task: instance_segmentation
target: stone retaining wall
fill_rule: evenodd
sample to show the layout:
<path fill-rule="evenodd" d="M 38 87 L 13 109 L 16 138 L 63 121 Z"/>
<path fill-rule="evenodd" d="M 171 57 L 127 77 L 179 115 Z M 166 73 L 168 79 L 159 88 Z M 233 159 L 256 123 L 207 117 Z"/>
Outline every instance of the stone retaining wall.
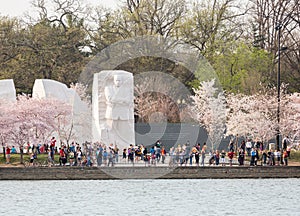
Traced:
<path fill-rule="evenodd" d="M 101 168 L 95 167 L 54 167 L 50 168 L 46 167 L 38 168 L 33 167 L 27 168 L 22 168 L 18 167 L 14 168 L 0 168 L 0 180 L 99 180 L 122 179 L 149 179 L 153 178 L 168 179 L 205 179 L 209 178 L 216 179 L 250 178 L 300 178 L 300 166 L 291 166 L 289 167 L 178 167 L 174 168 L 168 167 L 112 167 L 114 168 L 106 167 Z"/>

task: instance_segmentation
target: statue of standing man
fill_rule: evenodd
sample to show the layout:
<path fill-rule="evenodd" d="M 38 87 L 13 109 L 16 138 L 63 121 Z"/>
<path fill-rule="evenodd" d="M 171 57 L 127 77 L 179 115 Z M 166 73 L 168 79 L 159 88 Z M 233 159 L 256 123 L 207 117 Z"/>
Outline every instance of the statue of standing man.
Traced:
<path fill-rule="evenodd" d="M 105 77 L 105 80 L 99 80 L 104 88 L 102 88 L 104 92 L 104 97 L 102 100 L 99 97 L 99 103 L 105 100 L 106 107 L 105 107 L 105 113 L 100 113 L 104 111 L 104 109 L 99 108 L 99 114 L 100 118 L 99 120 L 100 128 L 104 128 L 105 130 L 102 129 L 101 137 L 101 141 L 108 145 L 108 144 L 112 143 L 119 146 L 122 149 L 127 147 L 131 144 L 135 145 L 134 120 L 134 107 L 133 84 L 133 76 L 131 73 L 123 71 L 102 71 L 99 75 L 101 78 Z M 99 94 L 101 98 L 103 94 Z M 102 102 L 99 106 L 103 105 Z"/>

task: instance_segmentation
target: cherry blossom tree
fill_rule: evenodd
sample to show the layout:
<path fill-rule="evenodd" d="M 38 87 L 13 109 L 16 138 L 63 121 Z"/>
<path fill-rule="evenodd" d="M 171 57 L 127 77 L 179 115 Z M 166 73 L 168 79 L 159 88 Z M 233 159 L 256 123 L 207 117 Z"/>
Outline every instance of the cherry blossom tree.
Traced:
<path fill-rule="evenodd" d="M 14 119 L 12 115 L 7 115 L 7 112 L 11 112 L 11 108 L 14 107 L 15 103 L 14 101 L 1 99 L 0 102 L 0 111 L 1 109 L 0 116 L 0 141 L 2 145 L 3 149 L 3 154 L 5 158 L 5 147 L 9 140 L 8 139 L 9 133 L 10 135 L 11 128 L 13 128 Z"/>
<path fill-rule="evenodd" d="M 45 143 L 48 138 L 55 132 L 59 132 L 58 122 L 63 118 L 67 118 L 70 113 L 70 106 L 60 101 L 52 99 L 34 99 L 26 95 L 19 95 L 16 102 L 8 106 L 8 102 L 6 103 L 1 103 L 1 110 L 2 108 L 0 124 L 6 127 L 1 127 L 0 131 L 1 137 L 5 137 L 6 140 L 11 142 L 15 144 L 20 148 L 21 156 L 21 164 L 23 161 L 23 153 L 22 149 L 24 144 L 29 142 L 34 144 L 41 143 Z M 64 124 L 68 124 L 70 122 L 64 122 Z"/>
<path fill-rule="evenodd" d="M 191 97 L 193 101 L 192 108 L 200 125 L 204 127 L 209 135 L 208 138 L 211 143 L 212 150 L 216 149 L 219 145 L 224 135 L 225 129 L 226 118 L 226 114 L 225 97 L 222 91 L 215 87 L 215 79 L 208 81 L 204 81 L 200 83 L 199 89 L 194 89 L 195 95 Z"/>
<path fill-rule="evenodd" d="M 273 88 L 264 88 L 258 93 L 253 95 L 233 94 L 228 94 L 226 97 L 228 109 L 227 128 L 227 135 L 236 134 L 240 134 L 245 137 L 249 136 L 249 135 L 261 141 L 266 142 L 275 137 L 278 127 L 277 110 L 278 106 L 277 91 L 275 87 Z M 295 110 L 297 98 L 294 96 L 295 103 L 291 103 L 292 97 L 286 93 L 287 85 L 283 83 L 281 87 L 280 108 L 280 131 L 282 135 L 288 135 L 295 134 L 299 128 L 296 122 L 299 117 L 299 111 Z"/>
<path fill-rule="evenodd" d="M 291 140 L 299 139 L 300 133 L 300 123 L 299 125 L 300 119 L 300 93 L 295 93 L 288 96 L 289 103 L 283 108 L 285 108 L 283 113 L 281 114 L 283 115 L 282 124 L 284 127 L 281 128 L 282 133 L 286 135 L 288 135 L 293 139 Z"/>
<path fill-rule="evenodd" d="M 269 117 L 269 113 L 267 101 L 265 97 L 256 94 L 254 95 L 232 94 L 228 94 L 226 98 L 227 102 L 228 109 L 227 126 L 227 135 L 236 134 L 243 137 L 254 137 L 262 141 L 271 139 L 273 137 L 276 125 Z"/>

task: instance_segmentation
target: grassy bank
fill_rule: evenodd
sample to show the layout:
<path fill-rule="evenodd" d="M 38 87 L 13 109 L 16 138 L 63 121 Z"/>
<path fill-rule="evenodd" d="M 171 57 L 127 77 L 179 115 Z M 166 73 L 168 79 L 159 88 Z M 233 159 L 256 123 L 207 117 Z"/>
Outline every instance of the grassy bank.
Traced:
<path fill-rule="evenodd" d="M 290 161 L 295 162 L 300 162 L 300 151 L 291 151 L 290 158 L 291 156 Z"/>
<path fill-rule="evenodd" d="M 11 154 L 10 163 L 13 165 L 20 165 L 20 154 Z M 37 159 L 40 162 L 48 161 L 47 160 L 48 155 L 46 154 L 38 154 Z M 30 161 L 30 155 L 26 154 L 23 155 L 23 159 L 24 163 L 26 161 Z M 1 154 L 0 159 L 0 164 L 5 164 L 6 162 L 6 161 L 3 156 L 3 154 Z M 55 163 L 59 163 L 59 155 L 55 155 L 54 160 L 55 158 Z"/>

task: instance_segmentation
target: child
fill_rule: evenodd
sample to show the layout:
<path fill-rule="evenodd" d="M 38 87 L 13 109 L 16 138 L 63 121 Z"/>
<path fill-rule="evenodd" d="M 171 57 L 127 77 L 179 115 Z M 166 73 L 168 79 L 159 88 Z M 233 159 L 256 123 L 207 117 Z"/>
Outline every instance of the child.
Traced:
<path fill-rule="evenodd" d="M 225 161 L 226 153 L 223 149 L 222 151 L 221 154 L 221 162 L 222 166 L 225 166 Z"/>
<path fill-rule="evenodd" d="M 34 164 L 35 154 L 33 153 L 31 153 L 30 160 L 30 165 L 33 166 Z"/>

